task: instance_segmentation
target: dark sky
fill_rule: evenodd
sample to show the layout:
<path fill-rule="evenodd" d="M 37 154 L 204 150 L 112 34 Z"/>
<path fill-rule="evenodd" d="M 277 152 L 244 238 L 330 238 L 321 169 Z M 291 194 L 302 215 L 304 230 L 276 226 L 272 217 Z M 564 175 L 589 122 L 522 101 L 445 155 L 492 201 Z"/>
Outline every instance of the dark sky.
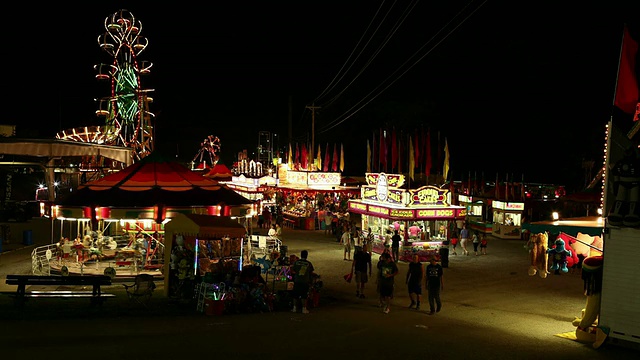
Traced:
<path fill-rule="evenodd" d="M 313 104 L 323 106 L 316 115 L 315 144 L 345 143 L 346 175 L 364 175 L 366 140 L 381 128 L 410 132 L 425 127 L 449 141 L 453 179 L 466 179 L 469 172 L 491 179 L 509 177 L 528 181 L 580 186 L 585 182 L 582 159 L 601 163 L 605 125 L 611 116 L 623 23 L 639 12 L 610 2 L 599 7 L 574 1 L 557 6 L 558 1 L 519 2 L 509 1 L 437 1 L 401 1 L 329 1 L 209 2 L 205 9 L 195 1 L 166 2 L 135 1 L 125 5 L 117 1 L 92 2 L 86 5 L 62 4 L 39 6 L 24 2 L 4 7 L 2 60 L 4 89 L 0 124 L 17 124 L 19 133 L 31 137 L 53 138 L 58 130 L 102 123 L 95 115 L 95 99 L 107 95 L 108 85 L 95 81 L 93 64 L 112 61 L 98 46 L 97 37 L 104 32 L 104 18 L 121 9 L 127 9 L 143 23 L 142 34 L 149 38 L 150 45 L 139 57 L 154 63 L 151 73 L 143 80 L 143 87 L 155 89 L 152 111 L 156 114 L 156 149 L 182 160 L 192 160 L 206 135 L 218 136 L 222 143 L 222 161 L 230 165 L 237 151 L 256 149 L 259 130 L 277 134 L 283 149 L 289 141 L 300 142 L 311 138 L 311 113 L 304 107 Z"/>

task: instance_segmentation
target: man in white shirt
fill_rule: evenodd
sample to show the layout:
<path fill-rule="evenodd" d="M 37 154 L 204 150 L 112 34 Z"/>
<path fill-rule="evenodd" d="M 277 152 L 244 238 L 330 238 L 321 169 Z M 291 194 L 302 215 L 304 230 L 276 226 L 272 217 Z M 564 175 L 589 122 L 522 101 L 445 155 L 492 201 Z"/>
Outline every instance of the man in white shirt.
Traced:
<path fill-rule="evenodd" d="M 342 234 L 341 238 L 341 242 L 344 247 L 344 251 L 343 258 L 345 260 L 351 261 L 351 248 L 352 242 L 351 235 L 350 231 L 346 230 Z"/>

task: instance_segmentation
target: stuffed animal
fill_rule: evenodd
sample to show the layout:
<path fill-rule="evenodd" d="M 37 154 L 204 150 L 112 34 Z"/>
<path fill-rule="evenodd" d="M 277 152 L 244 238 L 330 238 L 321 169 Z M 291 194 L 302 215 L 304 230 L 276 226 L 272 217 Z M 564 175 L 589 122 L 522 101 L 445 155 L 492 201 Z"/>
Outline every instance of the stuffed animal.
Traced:
<path fill-rule="evenodd" d="M 527 273 L 531 276 L 538 274 L 541 278 L 546 278 L 548 274 L 548 258 L 547 254 L 548 244 L 548 234 L 546 231 L 545 233 L 533 234 L 530 235 L 527 247 L 529 251 L 530 259 L 530 265 Z"/>
<path fill-rule="evenodd" d="M 582 264 L 582 278 L 584 282 L 584 294 L 587 296 L 586 307 L 582 310 L 580 319 L 576 317 L 572 323 L 576 328 L 576 336 L 577 340 L 585 342 L 595 342 L 596 338 L 600 309 L 603 272 L 603 255 L 593 256 L 585 258 Z"/>
<path fill-rule="evenodd" d="M 547 253 L 552 254 L 552 262 L 551 271 L 559 270 L 564 273 L 568 273 L 568 258 L 571 258 L 573 252 L 565 247 L 565 241 L 558 237 L 555 241 L 554 247 L 550 249 L 547 249 Z"/>

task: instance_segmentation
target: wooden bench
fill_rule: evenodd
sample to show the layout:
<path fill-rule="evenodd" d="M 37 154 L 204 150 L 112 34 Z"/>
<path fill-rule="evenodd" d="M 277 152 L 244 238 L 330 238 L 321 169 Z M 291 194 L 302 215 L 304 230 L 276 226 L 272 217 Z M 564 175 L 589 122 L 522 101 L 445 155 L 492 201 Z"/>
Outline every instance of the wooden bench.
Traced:
<path fill-rule="evenodd" d="M 75 275 L 64 276 L 50 275 L 39 276 L 37 275 L 6 275 L 6 284 L 18 286 L 15 295 L 17 305 L 23 305 L 27 298 L 77 298 L 81 297 L 90 299 L 92 304 L 101 305 L 106 298 L 115 297 L 115 294 L 102 293 L 101 286 L 106 285 L 111 285 L 111 277 L 104 275 L 99 275 L 93 276 L 87 275 L 83 276 Z M 26 285 L 43 286 L 92 286 L 92 291 L 76 290 L 50 290 L 42 291 L 40 290 L 26 291 Z"/>

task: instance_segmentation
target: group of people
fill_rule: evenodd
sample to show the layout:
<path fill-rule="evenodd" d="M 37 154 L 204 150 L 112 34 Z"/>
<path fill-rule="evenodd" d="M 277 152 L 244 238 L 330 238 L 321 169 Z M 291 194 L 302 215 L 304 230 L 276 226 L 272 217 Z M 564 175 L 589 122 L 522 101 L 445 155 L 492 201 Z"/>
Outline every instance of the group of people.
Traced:
<path fill-rule="evenodd" d="M 429 259 L 429 264 L 424 267 L 416 254 L 409 265 L 405 280 L 411 301 L 409 308 L 420 310 L 423 280 L 428 292 L 428 300 L 430 309 L 429 316 L 441 311 L 442 305 L 439 292 L 444 288 L 443 277 L 443 269 L 434 256 Z M 376 266 L 378 271 L 376 280 L 380 303 L 384 313 L 389 314 L 395 287 L 395 278 L 399 273 L 399 268 L 387 248 L 381 255 Z M 354 258 L 351 269 L 351 274 L 355 274 L 356 292 L 357 297 L 364 299 L 365 285 L 372 276 L 372 263 L 371 256 L 366 245 L 361 248 L 357 249 Z"/>
<path fill-rule="evenodd" d="M 485 234 L 480 235 L 476 230 L 473 234 L 469 231 L 466 224 L 463 224 L 462 228 L 458 234 L 454 233 L 451 238 L 452 250 L 452 255 L 457 255 L 456 251 L 458 244 L 458 236 L 460 239 L 460 246 L 463 255 L 470 255 L 467 247 L 470 241 L 472 243 L 475 256 L 487 254 L 487 238 Z"/>

